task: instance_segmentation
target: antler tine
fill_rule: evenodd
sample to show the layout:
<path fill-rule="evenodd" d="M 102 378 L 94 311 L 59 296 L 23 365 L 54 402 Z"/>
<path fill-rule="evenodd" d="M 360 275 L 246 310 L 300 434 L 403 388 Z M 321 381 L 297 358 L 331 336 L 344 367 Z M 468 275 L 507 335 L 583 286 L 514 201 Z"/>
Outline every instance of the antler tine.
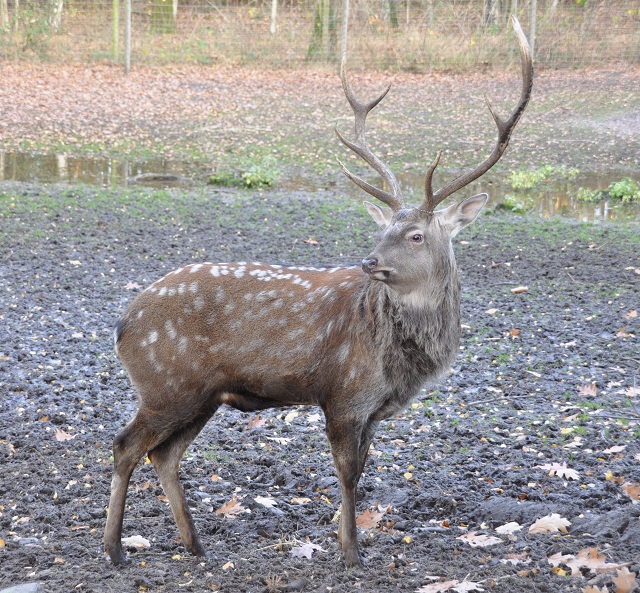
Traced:
<path fill-rule="evenodd" d="M 353 110 L 355 121 L 355 142 L 348 141 L 340 132 L 336 126 L 335 131 L 340 141 L 364 160 L 379 174 L 388 185 L 391 191 L 387 192 L 372 185 L 350 172 L 342 162 L 338 161 L 345 175 L 362 189 L 387 205 L 395 212 L 402 209 L 403 203 L 400 185 L 395 176 L 387 165 L 382 162 L 368 147 L 365 138 L 365 124 L 367 115 L 386 95 L 390 89 L 391 85 L 376 99 L 366 104 L 361 103 L 355 96 L 348 79 L 346 65 L 346 55 L 343 55 L 341 66 L 341 79 L 345 95 Z"/>
<path fill-rule="evenodd" d="M 481 176 L 497 163 L 507 148 L 511 134 L 525 109 L 530 99 L 533 81 L 533 65 L 530 47 L 517 18 L 512 15 L 512 24 L 517 37 L 519 48 L 523 83 L 520 99 L 508 118 L 504 121 L 496 114 L 488 100 L 484 98 L 498 129 L 498 136 L 496 144 L 491 154 L 479 165 L 474 169 L 458 177 L 447 184 L 433 194 L 431 190 L 431 178 L 439 159 L 439 154 L 428 171 L 426 186 L 425 197 L 422 208 L 431 211 L 444 199 Z"/>

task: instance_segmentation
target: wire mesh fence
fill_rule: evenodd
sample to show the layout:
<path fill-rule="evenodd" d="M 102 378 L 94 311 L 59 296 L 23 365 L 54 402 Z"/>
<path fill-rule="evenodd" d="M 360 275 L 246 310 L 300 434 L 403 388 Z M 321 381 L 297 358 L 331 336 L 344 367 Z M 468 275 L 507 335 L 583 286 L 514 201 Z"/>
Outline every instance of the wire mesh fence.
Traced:
<path fill-rule="evenodd" d="M 640 0 L 75 0 L 0 0 L 0 55 L 3 59 L 90 63 L 104 61 L 124 63 L 128 15 L 126 2 L 130 2 L 130 57 L 132 64 L 244 64 L 272 68 L 297 68 L 312 64 L 336 64 L 346 43 L 352 66 L 415 71 L 504 67 L 518 57 L 508 16 L 516 14 L 535 44 L 536 63 L 550 68 L 640 64 Z"/>

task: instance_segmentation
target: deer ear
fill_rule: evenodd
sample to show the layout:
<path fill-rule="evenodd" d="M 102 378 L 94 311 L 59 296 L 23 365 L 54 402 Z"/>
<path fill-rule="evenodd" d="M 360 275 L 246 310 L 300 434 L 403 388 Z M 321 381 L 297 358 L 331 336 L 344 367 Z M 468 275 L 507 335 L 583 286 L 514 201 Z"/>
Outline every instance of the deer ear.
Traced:
<path fill-rule="evenodd" d="M 369 214 L 380 227 L 385 228 L 390 225 L 393 215 L 393 211 L 389 208 L 382 208 L 368 201 L 364 201 L 363 203 Z"/>
<path fill-rule="evenodd" d="M 474 221 L 482 209 L 486 204 L 488 199 L 488 195 L 483 193 L 464 200 L 458 204 L 454 204 L 443 211 L 443 223 L 451 228 L 451 236 L 453 237 L 463 228 L 467 226 Z"/>

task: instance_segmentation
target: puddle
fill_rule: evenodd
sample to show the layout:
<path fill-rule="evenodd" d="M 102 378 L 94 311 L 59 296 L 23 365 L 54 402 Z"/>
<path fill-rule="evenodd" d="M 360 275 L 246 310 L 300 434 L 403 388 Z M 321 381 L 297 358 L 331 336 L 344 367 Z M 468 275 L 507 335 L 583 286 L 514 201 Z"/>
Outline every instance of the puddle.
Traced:
<path fill-rule="evenodd" d="M 46 155 L 15 152 L 0 152 L 0 181 L 15 181 L 43 183 L 65 182 L 104 186 L 118 186 L 141 185 L 156 187 L 186 187 L 196 185 L 197 177 L 206 178 L 206 172 L 192 163 L 162 159 L 143 161 L 134 161 L 126 159 L 75 157 L 60 154 Z"/>
<path fill-rule="evenodd" d="M 162 159 L 139 161 L 125 159 L 73 157 L 62 154 L 55 155 L 35 155 L 27 153 L 0 151 L 0 180 L 46 183 L 65 182 L 104 186 L 190 187 L 202 186 L 210 173 L 208 168 L 191 162 Z M 623 175 L 618 172 L 602 172 L 598 174 L 581 174 L 571 180 L 554 180 L 530 190 L 516 192 L 505 182 L 505 176 L 493 177 L 489 174 L 469 186 L 459 195 L 471 195 L 484 192 L 488 193 L 492 205 L 500 204 L 506 195 L 510 195 L 544 218 L 559 216 L 585 221 L 615 220 L 624 221 L 640 221 L 640 203 L 628 204 L 607 200 L 596 203 L 588 203 L 577 200 L 575 196 L 578 188 L 605 189 L 611 182 L 620 180 Z M 424 172 L 410 171 L 398 174 L 407 202 L 417 204 L 423 199 Z M 316 184 L 307 179 L 291 179 L 282 180 L 280 187 L 293 191 L 312 191 Z M 366 195 L 358 188 L 349 183 L 347 192 L 355 199 L 361 200 Z M 368 181 L 375 185 L 381 181 L 375 177 L 364 177 Z M 440 181 L 436 179 L 433 187 L 440 187 Z M 634 180 L 639 182 L 640 176 L 634 175 Z"/>

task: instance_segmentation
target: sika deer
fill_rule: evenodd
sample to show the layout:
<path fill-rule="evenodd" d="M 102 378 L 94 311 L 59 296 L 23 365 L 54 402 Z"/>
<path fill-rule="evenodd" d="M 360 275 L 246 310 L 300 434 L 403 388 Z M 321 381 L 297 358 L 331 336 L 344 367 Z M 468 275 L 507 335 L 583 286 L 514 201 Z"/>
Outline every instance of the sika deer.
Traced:
<path fill-rule="evenodd" d="M 103 545 L 116 565 L 126 561 L 121 542 L 122 524 L 129 478 L 141 458 L 148 452 L 172 509 L 185 548 L 197 556 L 206 554 L 195 529 L 177 474 L 182 454 L 221 404 L 226 404 L 246 412 L 273 407 L 312 404 L 322 407 L 342 494 L 342 510 L 338 532 L 346 566 L 360 564 L 356 527 L 356 489 L 377 423 L 403 409 L 426 382 L 434 382 L 450 368 L 458 348 L 460 333 L 460 292 L 451 239 L 476 217 L 488 199 L 484 193 L 435 212 L 438 203 L 486 172 L 504 153 L 511 133 L 529 101 L 532 83 L 532 64 L 529 47 L 517 21 L 513 20 L 520 48 L 523 83 L 520 101 L 505 122 L 489 107 L 498 128 L 498 139 L 492 154 L 476 168 L 433 192 L 431 182 L 440 152 L 427 171 L 425 200 L 419 208 L 404 207 L 399 184 L 391 170 L 370 151 L 365 141 L 365 118 L 390 89 L 369 104 L 361 104 L 353 94 L 343 60 L 341 75 L 344 91 L 355 115 L 355 142 L 348 141 L 336 130 L 339 139 L 377 171 L 389 187 L 389 192 L 372 186 L 340 166 L 351 180 L 388 207 L 366 203 L 367 210 L 382 230 L 374 249 L 358 267 L 325 269 L 290 267 L 241 262 L 230 264 L 199 263 L 175 270 L 150 286 L 133 301 L 115 328 L 116 350 L 139 394 L 139 409 L 134 419 L 116 436 L 113 446 L 114 472 Z"/>

